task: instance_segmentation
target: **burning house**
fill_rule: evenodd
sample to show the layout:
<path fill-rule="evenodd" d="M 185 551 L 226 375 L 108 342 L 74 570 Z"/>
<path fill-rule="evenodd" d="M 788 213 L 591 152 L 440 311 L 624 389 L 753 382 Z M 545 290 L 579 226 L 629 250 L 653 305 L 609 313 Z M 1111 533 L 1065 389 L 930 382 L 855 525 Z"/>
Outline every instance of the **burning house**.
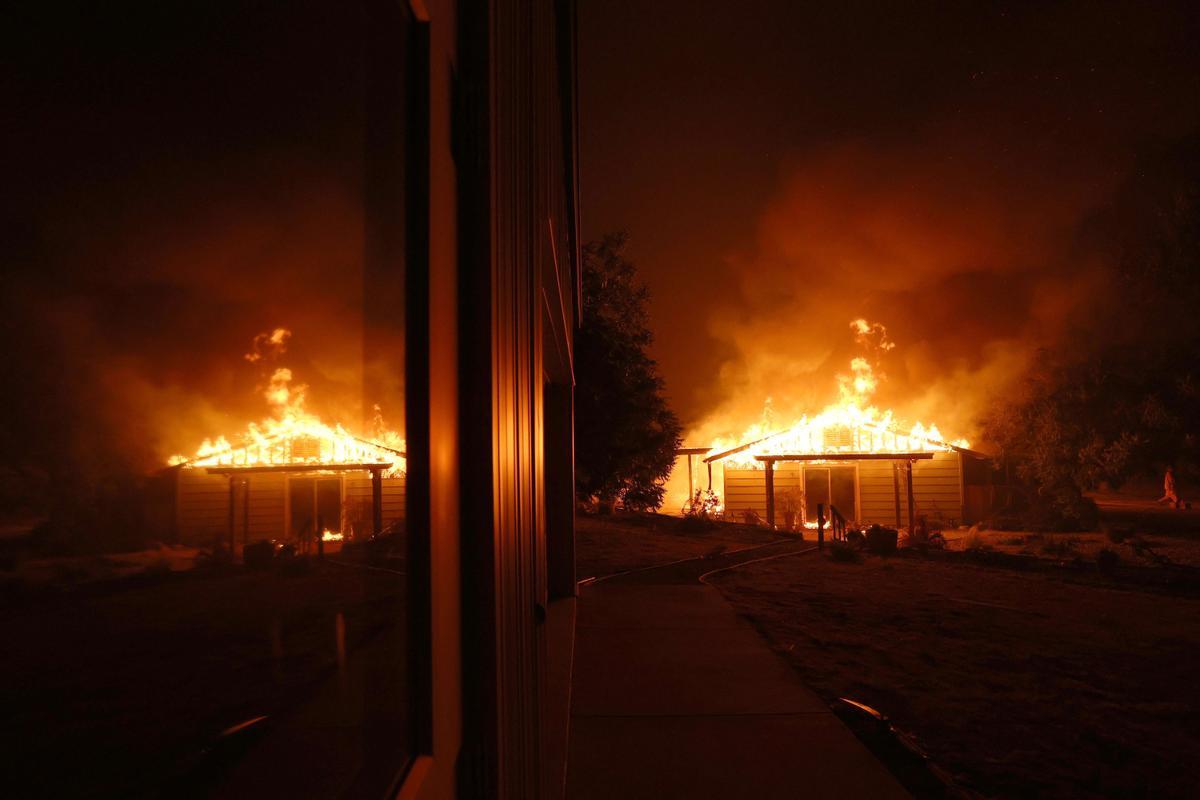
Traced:
<path fill-rule="evenodd" d="M 237 555 L 245 545 L 264 540 L 288 542 L 303 546 L 319 537 L 329 543 L 366 538 L 405 518 L 406 465 L 403 439 L 377 421 L 375 438 L 354 436 L 340 424 L 328 425 L 306 408 L 307 386 L 293 385 L 291 370 L 276 368 L 262 394 L 272 409 L 268 419 L 251 424 L 232 442 L 224 436 L 204 442 L 193 457 L 173 456 L 157 495 L 167 500 L 171 510 L 166 515 L 175 541 L 198 545 L 221 545 Z"/>
<path fill-rule="evenodd" d="M 992 468 L 987 457 L 964 446 L 944 442 L 933 432 L 919 429 L 903 435 L 885 424 L 864 420 L 840 419 L 828 412 L 771 435 L 720 450 L 690 448 L 680 453 L 688 459 L 689 491 L 709 489 L 722 498 L 727 517 L 759 517 L 772 526 L 816 525 L 818 505 L 835 508 L 844 518 L 859 523 L 910 527 L 914 518 L 923 517 L 951 525 L 975 522 L 986 514 L 993 501 Z"/>
<path fill-rule="evenodd" d="M 205 545 L 222 541 L 235 553 L 246 545 L 263 539 L 301 543 L 314 538 L 318 531 L 326 542 L 365 538 L 404 518 L 405 506 L 404 452 L 344 434 L 324 437 L 304 434 L 267 440 L 178 464 L 167 469 L 173 497 L 173 526 L 179 542 Z"/>
<path fill-rule="evenodd" d="M 718 497 L 727 517 L 763 520 L 772 527 L 816 526 L 819 507 L 836 509 L 842 518 L 855 523 L 911 528 L 917 519 L 936 520 L 945 525 L 971 524 L 986 516 L 996 502 L 996 484 L 991 460 L 962 440 L 948 441 L 935 425 L 902 425 L 891 411 L 881 411 L 870 403 L 881 379 L 867 358 L 858 357 L 851 360 L 849 373 L 837 376 L 841 401 L 787 426 L 753 425 L 735 439 L 716 440 L 711 446 L 680 449 L 678 456 L 686 459 L 687 490 L 689 499 L 706 490 Z M 858 319 L 850 322 L 859 344 L 869 344 L 878 354 L 894 348 L 883 326 Z"/>

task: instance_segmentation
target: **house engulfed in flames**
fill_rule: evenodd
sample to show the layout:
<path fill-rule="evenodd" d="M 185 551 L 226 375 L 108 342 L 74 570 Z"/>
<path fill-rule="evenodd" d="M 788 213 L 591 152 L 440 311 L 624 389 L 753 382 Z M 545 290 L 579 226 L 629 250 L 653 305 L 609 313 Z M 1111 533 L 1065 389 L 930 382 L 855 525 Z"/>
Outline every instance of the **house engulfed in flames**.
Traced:
<path fill-rule="evenodd" d="M 772 527 L 816 526 L 819 506 L 828 517 L 830 506 L 850 522 L 910 528 L 920 517 L 947 525 L 970 524 L 985 518 L 994 507 L 998 495 L 992 460 L 969 448 L 967 441 L 947 442 L 935 425 L 902 428 L 890 412 L 881 412 L 869 403 L 879 381 L 865 357 L 851 361 L 851 374 L 837 376 L 842 401 L 780 430 L 754 425 L 736 440 L 715 441 L 711 446 L 684 448 L 677 454 L 686 461 L 689 498 L 706 489 L 717 495 L 727 519 L 760 519 Z M 860 319 L 850 322 L 860 341 L 874 335 L 876 350 L 891 350 L 884 327 Z"/>
<path fill-rule="evenodd" d="M 917 516 L 947 524 L 969 524 L 986 515 L 993 502 L 992 467 L 989 458 L 966 447 L 942 441 L 935 428 L 898 433 L 884 423 L 828 411 L 814 418 L 807 418 L 785 430 L 727 448 L 688 448 L 680 452 L 687 460 L 690 493 L 706 487 L 722 498 L 726 518 L 759 517 L 774 527 L 791 523 L 815 526 L 820 504 L 828 516 L 830 505 L 848 520 L 858 523 L 908 527 Z"/>
<path fill-rule="evenodd" d="M 232 442 L 224 437 L 204 442 L 193 457 L 175 456 L 163 474 L 160 492 L 171 508 L 169 523 L 178 542 L 206 546 L 215 544 L 237 553 L 247 544 L 266 539 L 303 545 L 319 538 L 330 543 L 369 538 L 405 517 L 405 455 L 402 437 L 377 425 L 377 435 L 371 439 L 356 437 L 340 425 L 328 425 L 305 409 L 305 386 L 290 386 L 291 371 L 277 369 L 264 395 L 272 407 L 272 417 L 252 425 Z"/>

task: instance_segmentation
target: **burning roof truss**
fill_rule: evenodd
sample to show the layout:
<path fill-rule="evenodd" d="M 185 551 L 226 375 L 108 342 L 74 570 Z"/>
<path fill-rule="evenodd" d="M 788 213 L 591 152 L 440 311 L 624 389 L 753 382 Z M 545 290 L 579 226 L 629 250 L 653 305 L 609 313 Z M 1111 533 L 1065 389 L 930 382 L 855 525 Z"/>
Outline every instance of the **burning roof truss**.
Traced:
<path fill-rule="evenodd" d="M 328 432 L 289 434 L 257 437 L 243 445 L 235 447 L 225 442 L 219 442 L 206 453 L 181 463 L 186 466 L 208 468 L 210 472 L 219 473 L 234 471 L 267 471 L 381 469 L 387 471 L 404 470 L 405 452 L 349 434 L 340 430 L 329 429 Z"/>

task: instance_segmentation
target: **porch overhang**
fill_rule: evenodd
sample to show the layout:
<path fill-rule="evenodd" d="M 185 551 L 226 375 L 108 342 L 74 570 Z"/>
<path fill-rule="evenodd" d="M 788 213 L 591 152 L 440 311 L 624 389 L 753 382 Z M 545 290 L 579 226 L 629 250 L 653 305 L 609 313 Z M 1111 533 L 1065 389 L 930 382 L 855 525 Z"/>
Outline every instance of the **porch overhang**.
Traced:
<path fill-rule="evenodd" d="M 249 465 L 223 465 L 199 467 L 214 475 L 237 475 L 269 473 L 296 473 L 341 472 L 386 470 L 392 468 L 394 462 L 361 462 L 359 463 L 337 463 L 331 464 L 311 463 Z"/>
<path fill-rule="evenodd" d="M 755 460 L 766 463 L 773 463 L 783 461 L 843 461 L 866 460 L 885 460 L 904 461 L 927 460 L 934 458 L 934 452 L 922 451 L 924 452 L 910 452 L 894 453 L 890 452 L 876 453 L 817 453 L 795 454 L 771 454 L 754 456 Z"/>

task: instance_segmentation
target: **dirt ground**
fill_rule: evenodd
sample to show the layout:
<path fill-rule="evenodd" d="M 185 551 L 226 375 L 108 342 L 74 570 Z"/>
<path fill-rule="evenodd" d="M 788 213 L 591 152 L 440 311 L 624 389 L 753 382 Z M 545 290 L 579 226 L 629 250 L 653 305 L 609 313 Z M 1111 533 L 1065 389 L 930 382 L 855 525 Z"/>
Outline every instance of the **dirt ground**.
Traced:
<path fill-rule="evenodd" d="M 710 527 L 697 529 L 689 527 L 681 518 L 659 514 L 594 516 L 580 514 L 576 521 L 577 576 L 581 580 L 637 569 L 681 559 L 696 558 L 764 544 L 782 538 L 761 527 L 730 523 L 715 523 Z"/>
<path fill-rule="evenodd" d="M 983 794 L 1002 797 L 1195 797 L 1194 765 L 1200 761 L 1200 600 L 1071 583 L 1053 577 L 909 557 L 867 557 L 860 563 L 836 563 L 825 555 L 811 554 L 755 564 L 718 576 L 713 582 L 742 613 L 749 617 L 817 692 L 831 703 L 844 696 L 867 704 L 888 715 L 898 727 L 916 736 L 937 763 Z"/>
<path fill-rule="evenodd" d="M 1077 557 L 1093 564 L 1102 548 L 1113 551 L 1123 563 L 1143 567 L 1173 564 L 1200 568 L 1200 508 L 1178 510 L 1157 503 L 1146 493 L 1099 493 L 1093 496 L 1100 508 L 1102 516 L 1101 530 L 1069 533 L 1041 533 L 1025 531 L 1002 531 L 982 529 L 953 529 L 944 532 L 949 550 L 963 550 L 978 547 L 1004 553 L 1027 555 L 1059 560 L 1071 560 Z"/>
<path fill-rule="evenodd" d="M 1117 552 L 1122 562 L 1147 572 L 1163 565 L 1154 556 L 1165 556 L 1172 565 L 1200 565 L 1200 513 L 1157 507 L 1145 497 L 1100 497 L 1105 530 L 1077 535 L 984 531 L 966 541 L 967 530 L 948 532 L 950 554 L 904 554 L 887 559 L 866 555 L 857 563 L 836 563 L 827 554 L 807 553 L 745 565 L 709 578 L 741 612 L 753 621 L 773 645 L 832 706 L 843 696 L 876 708 L 917 741 L 964 788 L 989 797 L 1196 797 L 1193 765 L 1200 761 L 1200 605 L 1196 592 L 1173 593 L 1155 585 L 1098 574 L 1094 557 L 1103 547 Z M 768 541 L 763 532 L 744 526 L 725 526 L 704 535 L 687 534 L 660 517 L 639 525 L 622 518 L 580 519 L 578 551 L 580 577 L 709 554 L 719 545 L 734 549 Z M 969 546 L 1036 557 L 1045 569 L 1015 569 L 974 563 L 960 552 Z M 708 568 L 687 563 L 667 568 L 658 580 L 693 579 Z"/>

